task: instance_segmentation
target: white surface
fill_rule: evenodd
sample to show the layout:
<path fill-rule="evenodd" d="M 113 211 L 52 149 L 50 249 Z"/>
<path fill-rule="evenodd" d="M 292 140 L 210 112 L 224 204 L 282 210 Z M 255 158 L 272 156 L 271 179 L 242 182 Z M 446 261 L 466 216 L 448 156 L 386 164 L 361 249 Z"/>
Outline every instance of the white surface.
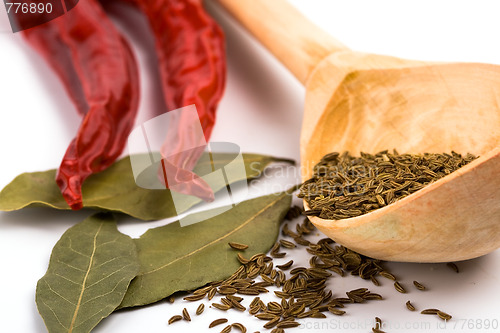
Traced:
<path fill-rule="evenodd" d="M 292 0 L 293 4 L 324 29 L 353 49 L 424 60 L 474 61 L 500 64 L 499 20 L 500 4 L 497 0 L 467 1 L 371 1 Z M 388 265 L 411 292 L 405 295 L 396 292 L 389 281 L 381 278 L 382 287 L 376 288 L 369 282 L 353 277 L 333 278 L 329 286 L 337 297 L 350 289 L 365 286 L 385 296 L 386 300 L 348 307 L 348 315 L 321 320 L 304 320 L 305 326 L 286 332 L 370 332 L 374 316 L 380 316 L 389 326 L 384 329 L 388 332 L 492 332 L 500 330 L 484 329 L 487 320 L 500 320 L 499 308 L 500 250 L 489 255 L 459 264 L 462 272 L 456 275 L 443 265 L 392 263 Z M 43 170 L 57 167 L 79 124 L 79 118 L 57 77 L 34 52 L 23 43 L 20 35 L 0 33 L 0 185 L 1 189 L 21 172 Z M 211 140 L 236 142 L 244 152 L 259 152 L 298 159 L 300 125 L 305 90 L 279 63 L 214 5 L 213 12 L 226 30 L 229 72 L 226 92 L 218 113 L 218 121 Z M 67 228 L 86 217 L 90 212 L 60 212 L 47 209 L 32 209 L 13 213 L 0 213 L 0 332 L 45 332 L 45 327 L 34 302 L 36 281 L 45 273 L 52 247 Z M 179 300 L 173 305 L 162 302 L 152 306 L 113 314 L 96 328 L 94 332 L 206 332 L 209 322 L 220 317 L 245 324 L 251 332 L 262 329 L 263 322 L 236 311 L 224 312 L 207 308 L 201 317 L 194 316 L 194 312 L 199 302 L 190 303 Z M 140 16 L 126 9 L 118 23 L 130 40 L 141 64 L 142 94 L 139 122 L 164 111 L 155 67 L 152 38 L 147 36 L 146 24 Z M 446 326 L 436 318 L 409 312 L 403 305 L 409 299 L 420 309 L 437 306 L 455 317 Z M 137 237 L 148 228 L 165 222 L 142 223 L 130 219 L 120 223 L 120 230 Z M 186 306 L 194 318 L 191 323 L 181 322 L 168 326 L 166 321 Z M 304 265 L 309 257 L 302 251 L 294 251 L 293 260 Z M 420 292 L 410 286 L 415 279 L 429 286 L 430 291 Z M 209 331 L 220 332 L 221 326 Z M 113 6 L 112 12 L 122 11 Z M 248 306 L 251 296 L 243 303 Z"/>

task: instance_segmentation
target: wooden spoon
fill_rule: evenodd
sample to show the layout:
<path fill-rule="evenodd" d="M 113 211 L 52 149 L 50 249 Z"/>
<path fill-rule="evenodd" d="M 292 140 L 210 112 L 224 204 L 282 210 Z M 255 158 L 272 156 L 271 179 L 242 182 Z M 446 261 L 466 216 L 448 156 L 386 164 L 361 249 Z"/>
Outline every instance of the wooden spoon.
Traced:
<path fill-rule="evenodd" d="M 305 109 L 301 137 L 301 164 L 303 179 L 309 178 L 313 166 L 328 152 L 347 150 L 356 155 L 361 151 L 375 153 L 382 150 L 396 148 L 400 153 L 445 152 L 473 153 L 482 156 L 470 164 L 396 203 L 358 217 L 340 220 L 326 220 L 315 217 L 310 218 L 317 228 L 340 244 L 365 255 L 385 260 L 416 262 L 441 262 L 462 260 L 480 256 L 500 248 L 500 66 L 468 63 L 430 63 L 351 51 L 305 18 L 284 0 L 219 0 L 221 4 L 277 57 L 306 87 Z"/>

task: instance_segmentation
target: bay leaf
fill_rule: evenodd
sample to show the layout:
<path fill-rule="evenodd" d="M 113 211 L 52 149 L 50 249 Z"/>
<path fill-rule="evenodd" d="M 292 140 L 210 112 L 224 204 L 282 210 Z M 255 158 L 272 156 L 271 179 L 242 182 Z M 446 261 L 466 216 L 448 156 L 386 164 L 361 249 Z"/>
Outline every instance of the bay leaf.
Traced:
<path fill-rule="evenodd" d="M 89 332 L 103 319 L 116 309 L 122 301 L 131 280 L 136 276 L 140 267 L 135 244 L 130 237 L 119 232 L 116 226 L 116 221 L 110 213 L 100 213 L 92 216 L 70 228 L 65 232 L 53 248 L 47 272 L 37 283 L 36 294 L 36 304 L 49 332 Z"/>
<path fill-rule="evenodd" d="M 170 191 L 165 189 L 159 190 L 152 190 L 139 187 L 135 182 L 129 156 L 116 162 L 106 170 L 91 176 L 84 182 L 82 190 L 84 207 L 102 210 L 120 212 L 144 220 L 156 220 L 175 216 L 203 201 L 195 196 L 187 196 L 182 202 L 182 207 L 174 206 Z M 24 173 L 18 176 L 0 192 L 0 211 L 13 211 L 32 206 L 45 206 L 60 209 L 70 209 L 64 200 L 55 182 L 56 169 L 43 172 Z M 294 162 L 289 160 L 277 158 L 265 155 L 253 154 L 243 154 L 247 178 L 241 177 L 233 181 L 257 178 L 270 162 Z M 232 154 L 220 153 L 212 153 L 214 168 L 220 168 L 230 161 Z M 207 168 L 211 160 L 206 153 L 200 160 L 194 171 Z M 226 187 L 226 183 L 214 181 L 212 187 L 216 191 Z"/>
<path fill-rule="evenodd" d="M 291 205 L 291 195 L 285 192 L 261 197 L 242 202 L 226 212 L 199 223 L 183 227 L 177 222 L 149 230 L 139 238 L 134 240 L 137 246 L 141 268 L 139 274 L 131 283 L 120 308 L 145 305 L 158 301 L 178 291 L 192 290 L 202 286 L 209 282 L 227 278 L 237 270 L 240 264 L 236 256 L 238 252 L 231 248 L 227 243 L 232 242 L 242 243 L 249 246 L 243 253 L 244 257 L 248 258 L 257 253 L 266 253 L 274 244 L 278 236 L 280 224 Z"/>

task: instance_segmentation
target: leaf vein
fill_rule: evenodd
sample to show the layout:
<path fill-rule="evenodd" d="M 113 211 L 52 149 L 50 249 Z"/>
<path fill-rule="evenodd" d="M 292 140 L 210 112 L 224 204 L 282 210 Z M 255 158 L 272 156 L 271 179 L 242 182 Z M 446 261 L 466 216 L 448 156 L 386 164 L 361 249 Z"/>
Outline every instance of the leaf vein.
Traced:
<path fill-rule="evenodd" d="M 115 239 L 99 244 L 97 247 L 98 248 L 108 244 L 115 243 L 117 242 L 118 238 L 117 236 Z"/>
<path fill-rule="evenodd" d="M 64 276 L 59 274 L 60 273 L 53 273 L 54 275 L 59 277 L 70 282 L 79 286 L 82 286 L 82 284 L 77 282 L 73 281 L 70 279 Z"/>
<path fill-rule="evenodd" d="M 69 238 L 69 242 L 70 244 L 68 245 L 68 249 L 74 252 L 87 258 L 90 258 L 90 256 L 86 254 L 76 250 L 72 248 L 72 242 L 71 238 Z"/>
<path fill-rule="evenodd" d="M 97 265 L 92 268 L 97 269 L 109 263 L 118 259 L 125 258 L 127 258 L 127 256 L 121 256 L 119 257 L 115 257 Z"/>
<path fill-rule="evenodd" d="M 80 307 L 83 296 L 85 289 L 86 282 L 91 269 L 95 253 L 97 247 L 96 243 L 97 241 L 97 237 L 103 225 L 103 223 L 101 222 L 98 229 L 94 235 L 93 244 L 92 254 L 91 254 L 88 266 L 82 285 L 81 291 L 76 306 L 70 326 L 67 333 L 71 333 L 73 331 L 76 320 Z"/>
<path fill-rule="evenodd" d="M 245 222 L 236 228 L 216 239 L 195 250 L 184 255 L 172 261 L 150 271 L 145 272 L 139 276 L 147 275 L 163 269 L 177 262 L 193 255 L 218 242 L 226 238 L 235 233 L 258 217 L 259 215 L 271 207 L 275 204 L 277 200 L 274 200 L 259 211 L 252 216 Z"/>
<path fill-rule="evenodd" d="M 75 266 L 69 264 L 69 263 L 62 261 L 58 259 L 57 258 L 57 262 L 65 265 L 76 270 L 83 272 L 85 272 L 85 270 Z"/>
<path fill-rule="evenodd" d="M 69 303 L 74 306 L 76 306 L 76 304 L 72 302 L 60 294 L 54 289 L 52 287 L 45 279 L 44 281 L 48 287 L 51 292 L 52 292 L 61 298 Z"/>
<path fill-rule="evenodd" d="M 53 309 L 42 300 L 41 300 L 44 305 L 50 310 L 56 319 L 59 324 L 66 330 L 67 330 L 67 328 L 61 321 L 58 316 Z"/>
<path fill-rule="evenodd" d="M 74 327 L 76 328 L 80 326 L 86 322 L 90 320 L 97 315 L 104 312 L 105 314 L 106 312 L 106 308 L 111 308 L 111 310 L 114 310 L 115 308 L 108 305 L 108 306 L 105 307 L 101 309 L 92 315 L 88 317 L 82 321 L 77 325 Z"/>
<path fill-rule="evenodd" d="M 105 276 L 99 280 L 85 287 L 88 289 L 101 282 L 117 273 L 128 267 L 132 265 L 132 263 L 131 263 L 127 265 L 126 265 L 115 271 Z"/>
<path fill-rule="evenodd" d="M 126 277 L 121 279 L 120 279 L 111 290 L 103 294 L 99 295 L 98 295 L 92 298 L 87 300 L 81 304 L 81 306 L 85 305 L 85 304 L 90 302 L 94 300 L 108 295 L 113 293 L 120 284 L 123 281 L 127 279 Z"/>

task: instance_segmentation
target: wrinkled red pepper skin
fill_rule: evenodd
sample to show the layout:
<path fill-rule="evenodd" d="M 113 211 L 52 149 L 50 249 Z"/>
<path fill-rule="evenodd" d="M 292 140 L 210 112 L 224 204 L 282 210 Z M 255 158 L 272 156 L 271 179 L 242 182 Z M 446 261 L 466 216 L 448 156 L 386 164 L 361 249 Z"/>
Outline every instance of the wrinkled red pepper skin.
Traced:
<path fill-rule="evenodd" d="M 216 118 L 216 109 L 224 93 L 226 74 L 225 38 L 222 30 L 212 18 L 205 12 L 201 0 L 124 0 L 136 7 L 146 15 L 155 38 L 155 44 L 165 102 L 169 111 L 194 104 L 196 106 L 206 142 L 209 140 Z M 208 201 L 213 200 L 214 196 L 208 184 L 191 171 L 202 153 L 204 148 L 182 154 L 190 145 L 185 143 L 196 143 L 200 140 L 188 130 L 189 124 L 180 122 L 180 129 L 166 133 L 167 137 L 161 152 L 164 159 L 164 168 L 159 172 L 169 172 L 169 183 L 175 183 L 175 190 L 182 193 L 196 195 Z M 175 132 L 175 137 L 170 133 Z M 173 155 L 177 157 L 168 158 Z"/>
<path fill-rule="evenodd" d="M 89 175 L 106 169 L 119 157 L 127 141 L 128 136 L 133 126 L 139 103 L 139 77 L 137 65 L 129 46 L 106 15 L 101 6 L 96 0 L 83 0 L 73 9 L 65 15 L 46 23 L 23 32 L 27 42 L 40 53 L 60 77 L 83 119 L 76 136 L 69 145 L 57 173 L 56 180 L 65 199 L 72 209 L 82 209 L 82 184 Z"/>

